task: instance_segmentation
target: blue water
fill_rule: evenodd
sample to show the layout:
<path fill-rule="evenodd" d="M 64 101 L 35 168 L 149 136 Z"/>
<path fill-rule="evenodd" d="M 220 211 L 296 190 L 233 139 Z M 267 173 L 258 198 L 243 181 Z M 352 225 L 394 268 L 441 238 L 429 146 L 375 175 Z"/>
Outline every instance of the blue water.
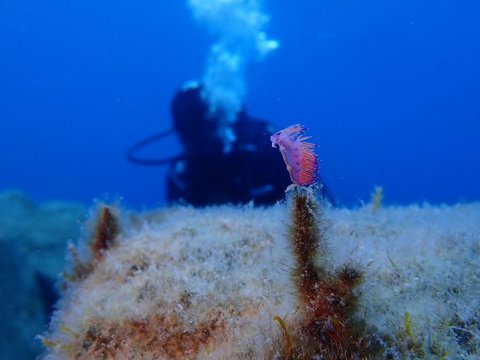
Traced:
<path fill-rule="evenodd" d="M 319 148 L 321 175 L 340 205 L 357 206 L 368 201 L 375 186 L 383 186 L 387 204 L 408 204 L 413 202 L 450 203 L 480 200 L 480 5 L 479 1 L 415 0 L 285 1 L 265 0 L 264 10 L 272 19 L 265 29 L 269 38 L 279 41 L 280 47 L 261 61 L 250 63 L 245 79 L 247 87 L 245 102 L 250 115 L 272 121 L 279 129 L 295 123 L 305 123 Z M 195 20 L 186 1 L 148 0 L 74 0 L 0 0 L 0 192 L 13 187 L 24 191 L 35 201 L 51 200 L 78 201 L 90 207 L 94 198 L 110 200 L 121 198 L 126 207 L 143 208 L 165 205 L 165 167 L 138 167 L 126 162 L 126 150 L 141 138 L 171 128 L 170 104 L 173 94 L 187 81 L 203 77 L 209 50 L 216 38 Z M 0 358 L 21 360 L 35 357 L 42 345 L 33 336 L 44 331 L 48 314 L 41 311 L 45 301 L 35 275 L 49 275 L 52 283 L 63 266 L 65 241 L 78 238 L 81 209 L 37 208 L 24 196 L 10 192 L 0 205 L 0 291 L 4 322 L 0 328 Z M 172 137 L 149 150 L 152 157 L 168 157 L 179 153 L 180 147 Z"/>
<path fill-rule="evenodd" d="M 264 5 L 272 20 L 265 30 L 282 45 L 265 59 L 248 67 L 246 104 L 250 113 L 283 127 L 298 122 L 308 125 L 315 140 L 320 146 L 321 174 L 341 204 L 356 205 L 367 200 L 375 185 L 383 186 L 387 203 L 400 204 L 415 202 L 447 203 L 480 200 L 480 98 L 480 29 L 478 1 L 415 0 L 391 1 L 329 1 L 307 0 L 297 2 L 268 0 Z M 165 201 L 164 168 L 145 168 L 129 165 L 124 156 L 126 149 L 140 138 L 171 127 L 169 109 L 171 97 L 184 82 L 202 77 L 212 37 L 194 21 L 184 1 L 59 1 L 5 0 L 0 2 L 0 189 L 15 187 L 25 190 L 37 200 L 58 199 L 81 201 L 89 205 L 94 197 L 122 197 L 128 206 L 138 207 L 162 205 Z M 172 139 L 154 148 L 156 154 L 172 155 L 180 150 Z"/>

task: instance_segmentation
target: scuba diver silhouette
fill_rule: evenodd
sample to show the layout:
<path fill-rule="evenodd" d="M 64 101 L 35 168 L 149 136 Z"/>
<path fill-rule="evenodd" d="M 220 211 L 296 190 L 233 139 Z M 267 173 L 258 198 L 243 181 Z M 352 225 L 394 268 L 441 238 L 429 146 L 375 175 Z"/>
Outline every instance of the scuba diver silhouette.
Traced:
<path fill-rule="evenodd" d="M 141 165 L 169 165 L 167 180 L 167 198 L 169 203 L 183 202 L 196 206 L 218 205 L 227 203 L 244 204 L 253 201 L 254 205 L 271 205 L 284 198 L 285 190 L 291 182 L 282 159 L 271 145 L 270 135 L 276 131 L 268 122 L 250 117 L 243 106 L 235 121 L 231 126 L 235 139 L 228 152 L 224 151 L 224 141 L 219 134 L 220 121 L 216 121 L 202 95 L 202 88 L 199 84 L 179 90 L 172 100 L 171 111 L 173 122 L 173 129 L 149 137 L 136 144 L 128 150 L 127 157 L 130 162 Z M 172 133 L 176 133 L 184 149 L 182 154 L 176 157 L 160 159 L 145 159 L 137 156 L 138 151 Z"/>

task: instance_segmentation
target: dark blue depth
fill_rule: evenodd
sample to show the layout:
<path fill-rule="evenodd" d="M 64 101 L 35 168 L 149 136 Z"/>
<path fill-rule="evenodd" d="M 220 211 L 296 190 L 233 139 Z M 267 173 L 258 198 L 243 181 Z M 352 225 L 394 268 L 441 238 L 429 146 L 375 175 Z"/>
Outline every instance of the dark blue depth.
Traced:
<path fill-rule="evenodd" d="M 478 19 L 480 4 L 476 1 L 328 1 L 307 0 L 300 2 L 266 1 L 266 10 L 271 16 L 268 34 L 281 42 L 281 47 L 262 62 L 252 64 L 248 71 L 246 104 L 251 115 L 267 119 L 281 127 L 300 122 L 307 125 L 319 146 L 322 176 L 341 204 L 356 205 L 368 200 L 375 185 L 384 187 L 387 203 L 402 204 L 414 202 L 449 203 L 480 200 L 480 122 L 480 23 Z M 123 198 L 126 205 L 136 207 L 162 205 L 165 199 L 164 183 L 165 169 L 135 167 L 126 161 L 124 155 L 128 147 L 143 137 L 170 128 L 169 106 L 173 94 L 184 82 L 201 77 L 212 38 L 192 20 L 188 7 L 181 1 L 51 1 L 0 1 L 0 189 L 15 187 L 25 190 L 39 200 L 55 198 L 90 203 L 94 197 Z M 176 141 L 169 139 L 151 150 L 155 156 L 171 156 L 179 152 Z"/>

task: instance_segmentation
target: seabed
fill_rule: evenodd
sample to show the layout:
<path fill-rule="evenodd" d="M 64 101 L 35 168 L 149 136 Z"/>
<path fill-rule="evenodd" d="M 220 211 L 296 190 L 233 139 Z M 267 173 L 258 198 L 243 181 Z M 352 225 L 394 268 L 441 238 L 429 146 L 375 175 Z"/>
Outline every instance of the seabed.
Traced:
<path fill-rule="evenodd" d="M 252 359 L 275 358 L 275 349 L 286 337 L 301 312 L 293 272 L 296 265 L 289 237 L 289 204 L 285 203 L 268 208 L 222 206 L 203 209 L 175 207 L 139 213 L 108 206 L 115 221 L 115 243 L 105 245 L 100 257 L 94 259 L 85 245 L 98 229 L 98 212 L 105 208 L 101 204 L 84 227 L 80 243 L 73 252 L 73 263 L 63 274 L 63 294 L 48 331 L 41 336 L 45 349 L 44 359 L 172 359 Z M 419 205 L 375 208 L 369 204 L 357 209 L 336 208 L 322 205 L 320 226 L 327 243 L 326 257 L 333 268 L 345 263 L 354 264 L 364 271 L 364 280 L 358 289 L 359 302 L 355 316 L 361 320 L 366 332 L 382 351 L 369 358 L 414 359 L 478 359 L 480 355 L 480 276 L 478 259 L 480 254 L 480 202 L 450 206 Z M 3 195 L 2 210 L 9 208 Z M 77 266 L 88 263 L 93 266 L 85 269 Z M 10 197 L 11 205 L 21 197 Z"/>

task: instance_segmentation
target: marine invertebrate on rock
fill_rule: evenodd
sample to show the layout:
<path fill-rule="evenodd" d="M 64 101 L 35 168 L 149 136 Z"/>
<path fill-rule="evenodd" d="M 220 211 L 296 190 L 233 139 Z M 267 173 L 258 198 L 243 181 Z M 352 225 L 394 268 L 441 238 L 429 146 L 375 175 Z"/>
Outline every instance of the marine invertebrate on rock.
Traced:
<path fill-rule="evenodd" d="M 333 271 L 327 257 L 325 224 L 320 217 L 320 203 L 316 200 L 314 189 L 297 185 L 311 185 L 317 181 L 318 160 L 314 151 L 315 145 L 303 142 L 309 138 L 304 136 L 305 127 L 301 125 L 293 125 L 271 136 L 272 146 L 278 145 L 294 184 L 289 188 L 291 217 L 290 238 L 296 265 L 293 272 L 299 302 L 300 320 L 292 325 L 294 332 L 292 338 L 281 357 L 287 359 L 310 359 L 316 357 L 327 359 L 349 359 L 360 358 L 372 351 L 368 342 L 359 327 L 355 326 L 354 312 L 357 300 L 355 289 L 363 279 L 363 271 L 351 264 L 345 264 Z"/>
<path fill-rule="evenodd" d="M 116 231 L 117 218 L 116 209 L 100 210 L 91 242 L 89 262 L 82 261 L 89 272 L 69 281 L 48 333 L 42 339 L 47 351 L 45 360 L 86 359 L 214 359 L 300 359 L 309 360 L 422 358 L 422 353 L 437 360 L 449 354 L 453 358 L 478 359 L 478 311 L 479 286 L 477 257 L 478 253 L 478 207 L 385 209 L 373 217 L 369 211 L 322 207 L 315 193 L 315 187 L 291 185 L 287 194 L 288 202 L 266 209 L 227 206 L 202 209 L 175 207 L 133 215 Z M 365 276 L 362 270 L 370 261 L 378 266 L 362 287 L 362 316 L 357 313 L 358 289 Z M 414 331 L 400 324 L 405 308 L 415 318 Z M 458 312 L 465 317 L 443 330 L 440 322 Z M 452 218 L 468 219 L 461 230 L 445 220 Z M 385 250 L 388 246 L 396 257 L 394 263 Z M 434 340 L 425 347 L 422 341 L 427 337 Z M 398 323 L 405 335 L 398 339 Z M 290 232 L 286 235 L 285 222 L 290 224 Z M 378 337 L 370 330 L 374 326 L 378 329 Z M 352 265 L 351 254 L 360 265 Z M 424 228 L 427 220 L 432 228 Z M 327 228 L 327 218 L 333 220 Z"/>
<path fill-rule="evenodd" d="M 306 127 L 299 124 L 295 124 L 277 132 L 271 136 L 272 147 L 278 146 L 291 178 L 292 182 L 297 185 L 305 186 L 315 184 L 318 180 L 318 161 L 317 156 L 314 150 L 316 145 L 305 141 L 312 137 L 304 135 Z"/>

